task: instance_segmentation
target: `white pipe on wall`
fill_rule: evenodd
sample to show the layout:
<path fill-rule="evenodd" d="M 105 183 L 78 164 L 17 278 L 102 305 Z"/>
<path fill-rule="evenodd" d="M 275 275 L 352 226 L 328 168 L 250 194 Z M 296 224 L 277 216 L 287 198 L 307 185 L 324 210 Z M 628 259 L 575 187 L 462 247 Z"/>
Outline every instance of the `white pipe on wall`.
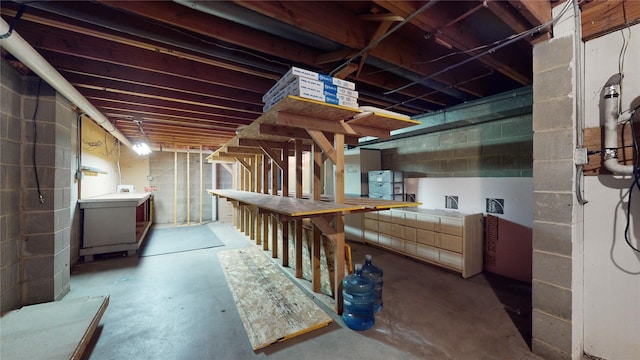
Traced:
<path fill-rule="evenodd" d="M 603 109 L 604 121 L 604 144 L 605 154 L 604 167 L 614 174 L 621 175 L 628 175 L 633 174 L 634 166 L 620 164 L 618 160 L 618 136 L 617 129 L 620 118 L 619 109 L 619 85 L 608 85 L 605 89 Z"/>
<path fill-rule="evenodd" d="M 127 147 L 132 148 L 131 142 L 96 108 L 82 95 L 51 65 L 31 46 L 17 33 L 14 31 L 7 37 L 0 40 L 0 46 L 5 49 L 19 60 L 42 79 L 80 109 L 95 122 L 102 127 Z M 0 19 L 0 34 L 5 34 L 10 31 L 10 27 L 4 19 Z"/>

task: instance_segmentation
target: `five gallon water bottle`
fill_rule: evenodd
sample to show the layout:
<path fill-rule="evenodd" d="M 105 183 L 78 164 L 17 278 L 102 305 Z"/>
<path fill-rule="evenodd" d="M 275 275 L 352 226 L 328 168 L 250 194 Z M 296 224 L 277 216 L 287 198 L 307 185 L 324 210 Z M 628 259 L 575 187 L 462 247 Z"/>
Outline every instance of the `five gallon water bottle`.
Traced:
<path fill-rule="evenodd" d="M 374 313 L 378 312 L 382 309 L 383 305 L 382 299 L 383 277 L 383 270 L 380 268 L 372 264 L 372 256 L 368 254 L 365 257 L 365 263 L 362 268 L 363 275 L 369 276 L 373 280 L 375 285 L 374 290 Z"/>
<path fill-rule="evenodd" d="M 362 270 L 362 264 L 355 264 L 355 273 L 348 275 L 344 278 L 342 283 L 343 287 L 342 293 L 343 297 L 343 308 L 342 319 L 347 326 L 351 329 L 361 331 L 369 329 L 373 326 L 375 321 L 373 309 L 374 297 L 374 291 L 375 283 L 367 276 L 363 275 Z"/>

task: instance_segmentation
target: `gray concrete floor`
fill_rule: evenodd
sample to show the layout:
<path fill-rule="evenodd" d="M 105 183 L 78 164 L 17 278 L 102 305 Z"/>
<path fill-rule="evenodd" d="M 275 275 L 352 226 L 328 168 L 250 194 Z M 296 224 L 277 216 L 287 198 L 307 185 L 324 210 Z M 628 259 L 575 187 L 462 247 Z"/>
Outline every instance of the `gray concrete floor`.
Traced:
<path fill-rule="evenodd" d="M 348 329 L 332 311 L 318 301 L 336 321 L 328 326 L 254 352 L 251 347 L 216 255 L 220 251 L 252 245 L 251 241 L 228 224 L 214 222 L 208 225 L 226 245 L 222 247 L 147 257 L 110 257 L 76 265 L 71 274 L 71 291 L 64 299 L 94 295 L 110 295 L 110 303 L 82 359 L 379 359 L 540 359 L 529 351 L 531 320 L 531 294 L 529 286 L 489 274 L 481 274 L 465 280 L 456 274 L 361 244 L 351 244 L 354 262 L 362 262 L 366 253 L 373 254 L 374 262 L 384 269 L 383 310 L 376 315 L 376 324 L 368 331 L 358 332 Z"/>

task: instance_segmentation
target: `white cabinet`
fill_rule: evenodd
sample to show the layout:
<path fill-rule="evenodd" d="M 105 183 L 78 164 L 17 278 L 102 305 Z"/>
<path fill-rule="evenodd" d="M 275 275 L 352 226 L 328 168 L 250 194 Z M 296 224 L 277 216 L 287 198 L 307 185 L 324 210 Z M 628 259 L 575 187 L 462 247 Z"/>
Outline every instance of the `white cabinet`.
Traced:
<path fill-rule="evenodd" d="M 464 214 L 452 212 L 414 208 L 405 208 L 376 212 L 369 212 L 364 214 L 364 226 L 363 237 L 364 241 L 415 258 L 459 272 L 465 278 L 475 275 L 483 270 L 483 233 L 482 214 Z"/>

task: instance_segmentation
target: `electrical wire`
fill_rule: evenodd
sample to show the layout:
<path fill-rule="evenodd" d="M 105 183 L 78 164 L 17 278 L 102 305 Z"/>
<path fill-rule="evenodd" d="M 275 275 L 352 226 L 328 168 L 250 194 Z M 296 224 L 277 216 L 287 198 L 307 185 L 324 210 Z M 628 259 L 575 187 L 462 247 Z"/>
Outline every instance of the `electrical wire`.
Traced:
<path fill-rule="evenodd" d="M 639 106 L 632 110 L 629 110 L 630 114 L 628 122 L 630 126 L 634 151 L 633 181 L 629 187 L 627 200 L 626 223 L 624 233 L 625 243 L 634 251 L 640 253 L 640 248 L 633 245 L 631 242 L 629 231 L 631 221 L 630 220 L 633 189 L 637 187 L 640 192 L 640 147 L 636 139 L 636 134 L 634 121 L 633 119 L 636 112 L 640 106 Z M 626 8 L 624 2 L 622 3 L 623 17 L 626 27 L 620 30 L 623 44 L 620 50 L 618 61 L 618 71 L 621 76 L 620 87 L 620 95 L 618 98 L 618 109 L 622 108 L 623 89 L 624 65 L 626 53 L 631 36 L 631 32 L 630 25 L 627 19 Z M 626 39 L 624 33 L 625 28 L 628 33 Z M 625 112 L 619 111 L 618 116 L 619 116 Z"/>
<path fill-rule="evenodd" d="M 492 53 L 525 37 L 536 33 L 556 23 L 564 14 L 569 8 L 573 2 L 569 0 L 557 16 L 546 23 L 522 32 L 494 42 L 487 46 L 493 46 L 486 50 L 462 61 L 451 65 L 443 69 L 425 77 L 384 93 L 384 95 L 389 95 L 425 81 L 447 72 L 477 59 L 488 54 Z"/>
<path fill-rule="evenodd" d="M 32 157 L 32 161 L 38 194 L 39 202 L 44 205 L 45 201 L 41 189 L 38 170 L 37 165 L 36 153 L 37 145 L 37 115 L 39 107 L 40 94 L 41 90 L 42 80 L 43 79 L 39 78 L 34 108 L 34 112 L 32 117 L 33 131 L 33 142 Z"/>
<path fill-rule="evenodd" d="M 628 196 L 626 216 L 626 224 L 624 234 L 625 240 L 628 246 L 636 252 L 640 252 L 640 248 L 636 247 L 631 243 L 629 231 L 630 227 L 630 220 L 632 197 L 633 191 L 636 186 L 640 191 L 640 148 L 636 140 L 635 127 L 633 120 L 633 114 L 629 121 L 629 125 L 630 124 L 635 153 L 633 175 L 634 179 L 629 187 Z"/>

